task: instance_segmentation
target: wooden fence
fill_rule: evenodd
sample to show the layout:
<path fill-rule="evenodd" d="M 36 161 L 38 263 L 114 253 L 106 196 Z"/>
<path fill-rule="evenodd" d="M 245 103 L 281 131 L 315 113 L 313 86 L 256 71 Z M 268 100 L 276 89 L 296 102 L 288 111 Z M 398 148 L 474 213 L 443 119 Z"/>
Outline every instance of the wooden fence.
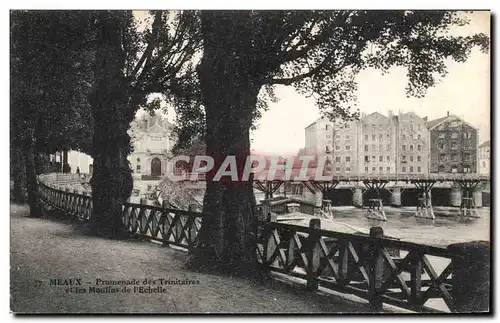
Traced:
<path fill-rule="evenodd" d="M 369 237 L 322 230 L 320 219 L 312 219 L 309 227 L 276 222 L 275 217 L 269 216 L 268 220 L 260 222 L 257 249 L 257 258 L 264 271 L 275 272 L 304 279 L 309 289 L 314 290 L 320 286 L 337 291 L 356 295 L 369 301 L 371 306 L 379 311 L 383 303 L 418 312 L 456 312 L 487 311 L 489 307 L 489 284 L 490 246 L 482 243 L 458 244 L 442 248 L 385 238 L 381 228 L 372 228 Z M 202 213 L 172 209 L 142 204 L 124 203 L 122 217 L 125 226 L 132 234 L 167 244 L 190 248 L 195 244 L 201 223 Z M 84 221 L 89 219 L 92 209 L 92 196 L 57 189 L 40 182 L 40 197 L 45 207 L 63 212 Z M 442 301 L 436 306 L 426 306 L 436 300 Z"/>

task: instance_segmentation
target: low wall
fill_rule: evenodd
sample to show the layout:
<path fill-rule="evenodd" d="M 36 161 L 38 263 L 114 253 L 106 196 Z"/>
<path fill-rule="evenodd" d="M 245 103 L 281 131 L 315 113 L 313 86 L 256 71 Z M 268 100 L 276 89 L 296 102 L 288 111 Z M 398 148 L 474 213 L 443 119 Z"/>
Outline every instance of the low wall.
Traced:
<path fill-rule="evenodd" d="M 38 181 L 52 188 L 57 189 L 64 191 L 70 190 L 71 192 L 76 191 L 86 195 L 91 195 L 91 189 L 88 183 L 89 179 L 89 174 L 76 174 L 54 173 L 50 173 L 48 174 L 44 174 L 38 175 Z"/>

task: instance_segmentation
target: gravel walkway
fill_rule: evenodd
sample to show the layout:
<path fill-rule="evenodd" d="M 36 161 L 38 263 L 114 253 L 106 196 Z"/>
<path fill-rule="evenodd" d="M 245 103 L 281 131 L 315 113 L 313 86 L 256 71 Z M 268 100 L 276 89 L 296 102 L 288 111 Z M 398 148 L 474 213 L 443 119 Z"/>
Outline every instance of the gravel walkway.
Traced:
<path fill-rule="evenodd" d="M 148 242 L 108 240 L 84 235 L 75 223 L 52 219 L 32 219 L 27 217 L 27 206 L 11 205 L 11 310 L 15 313 L 211 313 L 277 313 L 365 312 L 370 310 L 366 305 L 335 296 L 309 293 L 298 287 L 273 280 L 265 283 L 220 275 L 197 273 L 184 269 L 187 253 L 170 248 L 164 248 Z M 96 279 L 118 281 L 135 279 L 139 282 L 134 293 L 134 286 L 129 286 L 130 292 L 122 292 L 123 286 L 96 285 Z M 160 285 L 160 278 L 165 281 L 190 280 L 195 282 L 189 285 Z M 82 285 L 51 285 L 51 279 L 60 284 L 75 283 L 78 278 Z M 145 279 L 156 281 L 156 285 L 142 285 Z M 151 291 L 151 293 L 139 293 L 139 287 Z"/>

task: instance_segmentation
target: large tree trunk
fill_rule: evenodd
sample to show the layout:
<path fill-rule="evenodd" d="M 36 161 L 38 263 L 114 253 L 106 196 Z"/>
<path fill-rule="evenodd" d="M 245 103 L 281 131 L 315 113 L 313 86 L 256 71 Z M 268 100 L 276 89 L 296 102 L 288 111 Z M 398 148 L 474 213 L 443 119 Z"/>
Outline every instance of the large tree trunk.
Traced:
<path fill-rule="evenodd" d="M 93 148 L 93 175 L 91 180 L 93 204 L 93 211 L 89 225 L 93 233 L 114 237 L 118 237 L 125 233 L 124 226 L 121 219 L 122 205 L 131 196 L 133 181 L 127 157 L 129 153 L 130 139 L 127 130 L 133 115 L 127 108 L 126 95 L 123 72 L 124 62 L 123 50 L 121 46 L 121 28 L 120 19 L 117 14 L 112 12 L 103 11 L 99 13 L 97 42 L 98 46 L 95 69 L 96 84 L 90 99 L 94 121 Z"/>
<path fill-rule="evenodd" d="M 13 154 L 11 162 L 13 165 L 13 179 L 14 183 L 13 192 L 13 202 L 21 204 L 25 203 L 26 179 L 26 172 L 24 158 L 21 147 L 17 145 L 13 148 Z"/>
<path fill-rule="evenodd" d="M 24 137 L 24 143 L 23 150 L 25 163 L 26 177 L 28 198 L 28 202 L 30 209 L 30 217 L 41 217 L 42 214 L 40 202 L 38 198 L 38 186 L 36 170 L 35 161 L 33 130 L 28 130 L 26 135 Z"/>
<path fill-rule="evenodd" d="M 261 84 L 251 77 L 252 68 L 247 56 L 249 44 L 244 42 L 245 30 L 234 25 L 246 17 L 233 17 L 229 15 L 218 16 L 212 12 L 203 16 L 204 54 L 199 70 L 200 80 L 206 114 L 206 146 L 207 154 L 215 159 L 215 171 L 226 156 L 236 155 L 239 178 L 250 149 L 250 140 L 249 136 L 252 118 Z M 212 181 L 214 172 L 207 175 L 207 188 L 204 199 L 204 213 L 211 215 L 203 218 L 199 236 L 198 254 L 215 265 L 223 264 L 234 271 L 246 270 L 253 271 L 256 263 L 256 244 L 255 235 L 256 231 L 255 200 L 251 180 L 243 182 L 220 181 Z"/>

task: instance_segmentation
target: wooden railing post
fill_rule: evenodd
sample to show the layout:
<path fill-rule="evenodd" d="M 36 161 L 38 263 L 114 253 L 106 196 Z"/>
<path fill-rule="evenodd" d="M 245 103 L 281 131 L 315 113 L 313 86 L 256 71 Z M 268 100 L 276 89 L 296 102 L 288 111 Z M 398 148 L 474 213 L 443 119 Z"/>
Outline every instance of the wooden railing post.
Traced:
<path fill-rule="evenodd" d="M 269 262 L 271 257 L 276 248 L 276 244 L 273 238 L 272 234 L 274 229 L 270 227 L 269 223 L 277 221 L 277 215 L 270 213 L 268 213 L 266 218 L 268 222 L 264 224 L 263 241 L 264 246 L 263 251 L 263 272 L 270 273 L 270 266 L 273 264 Z"/>
<path fill-rule="evenodd" d="M 379 289 L 383 282 L 384 276 L 384 266 L 383 257 L 381 253 L 381 245 L 374 239 L 370 247 L 371 260 L 370 277 L 370 305 L 373 309 L 378 311 L 382 310 L 382 301 L 380 296 L 377 290 Z M 379 238 L 383 237 L 384 233 L 382 227 L 370 227 L 370 238 Z"/>
<path fill-rule="evenodd" d="M 422 285 L 421 274 L 422 276 L 422 262 L 420 257 L 415 257 L 411 259 L 410 268 L 410 285 L 411 297 L 411 301 L 414 305 L 416 304 L 420 304 L 421 291 Z"/>
<path fill-rule="evenodd" d="M 483 241 L 475 241 L 471 242 L 453 244 L 448 246 L 448 251 L 452 257 L 452 265 L 453 269 L 452 276 L 452 295 L 455 305 L 454 312 L 462 313 L 479 312 L 486 312 L 490 310 L 490 247 L 489 242 Z"/>
<path fill-rule="evenodd" d="M 339 253 L 339 265 L 338 269 L 339 279 L 339 283 L 345 285 L 348 283 L 349 256 L 348 245 L 349 247 L 349 241 L 344 239 L 343 239 L 339 241 L 340 246 Z"/>
<path fill-rule="evenodd" d="M 311 219 L 309 225 L 310 231 L 307 241 L 307 279 L 307 290 L 314 291 L 318 289 L 318 284 L 316 275 L 316 271 L 320 264 L 320 255 L 318 243 L 320 236 L 317 230 L 321 228 L 321 219 Z"/>

